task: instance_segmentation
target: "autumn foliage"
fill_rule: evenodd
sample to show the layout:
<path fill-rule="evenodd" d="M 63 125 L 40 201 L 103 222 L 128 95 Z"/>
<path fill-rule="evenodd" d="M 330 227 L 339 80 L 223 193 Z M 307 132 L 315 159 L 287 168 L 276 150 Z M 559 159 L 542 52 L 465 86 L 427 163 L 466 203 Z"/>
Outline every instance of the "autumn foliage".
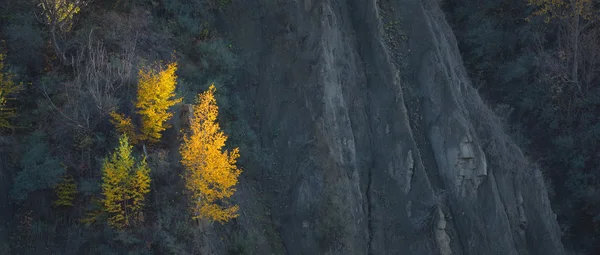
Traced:
<path fill-rule="evenodd" d="M 117 113 L 113 111 L 113 112 L 110 113 L 111 118 L 110 122 L 114 125 L 118 133 L 122 135 L 126 135 L 129 139 L 130 143 L 134 145 L 138 143 L 138 136 L 136 132 L 136 129 L 130 117 L 127 117 L 123 114 Z"/>
<path fill-rule="evenodd" d="M 83 1 L 77 0 L 39 0 L 39 6 L 43 9 L 44 15 L 48 24 L 53 25 L 60 26 L 60 29 L 65 30 L 69 30 L 71 27 L 71 22 L 74 15 L 80 12 L 81 8 L 79 7 L 83 5 Z"/>
<path fill-rule="evenodd" d="M 238 177 L 242 171 L 235 166 L 240 151 L 236 148 L 229 152 L 222 149 L 228 137 L 221 130 L 217 122 L 218 108 L 214 94 L 216 90 L 212 84 L 209 90 L 199 95 L 195 107 L 189 134 L 184 134 L 183 143 L 180 148 L 182 158 L 181 162 L 186 170 L 184 175 L 187 189 L 189 193 L 192 205 L 193 219 L 203 218 L 223 223 L 238 216 L 237 212 L 239 208 L 237 205 L 232 205 L 227 201 L 234 193 Z"/>
<path fill-rule="evenodd" d="M 70 175 L 65 175 L 60 183 L 55 186 L 55 192 L 58 198 L 57 200 L 53 202 L 53 206 L 57 207 L 62 206 L 66 206 L 68 207 L 73 206 L 73 201 L 75 198 L 77 191 L 77 187 L 74 178 Z"/>
<path fill-rule="evenodd" d="M 40 20 L 43 19 L 47 26 L 50 33 L 50 37 L 56 54 L 64 63 L 67 59 L 62 48 L 61 34 L 71 30 L 73 25 L 73 21 L 74 15 L 80 12 L 85 3 L 83 0 L 38 0 L 40 6 L 42 10 L 42 17 L 38 17 Z"/>
<path fill-rule="evenodd" d="M 122 229 L 129 226 L 133 223 L 141 220 L 145 197 L 150 189 L 150 179 L 149 174 L 150 170 L 144 157 L 137 165 L 134 158 L 131 154 L 133 149 L 129 144 L 127 136 L 123 135 L 119 140 L 119 146 L 111 156 L 110 158 L 105 159 L 103 166 L 103 179 L 102 190 L 104 197 L 103 202 L 104 211 L 109 214 L 108 221 L 109 225 L 118 229 Z"/>
<path fill-rule="evenodd" d="M 137 100 L 135 106 L 138 110 L 137 112 L 141 117 L 141 124 L 139 135 L 137 129 L 131 118 L 122 114 L 115 112 L 110 112 L 111 122 L 115 127 L 120 135 L 128 135 L 131 144 L 136 144 L 141 141 L 147 141 L 151 143 L 155 143 L 159 141 L 161 137 L 161 132 L 170 127 L 165 122 L 172 117 L 172 113 L 168 112 L 170 107 L 182 101 L 182 98 L 175 98 L 176 81 L 177 77 L 175 73 L 177 69 L 177 63 L 170 63 L 164 69 L 160 68 L 158 70 L 150 69 L 140 69 L 137 93 Z"/>
<path fill-rule="evenodd" d="M 12 126 L 8 123 L 8 119 L 15 116 L 15 111 L 8 106 L 8 102 L 12 100 L 11 96 L 22 88 L 20 84 L 15 84 L 13 80 L 13 75 L 9 72 L 4 70 L 4 65 L 5 55 L 0 51 L 0 128 L 8 128 Z"/>
<path fill-rule="evenodd" d="M 167 109 L 183 100 L 180 98 L 175 98 L 176 78 L 175 74 L 177 67 L 177 63 L 171 63 L 163 70 L 139 70 L 138 92 L 136 106 L 142 118 L 141 134 L 143 140 L 147 140 L 151 142 L 157 142 L 161 137 L 161 132 L 168 128 L 165 122 L 173 115 Z"/>

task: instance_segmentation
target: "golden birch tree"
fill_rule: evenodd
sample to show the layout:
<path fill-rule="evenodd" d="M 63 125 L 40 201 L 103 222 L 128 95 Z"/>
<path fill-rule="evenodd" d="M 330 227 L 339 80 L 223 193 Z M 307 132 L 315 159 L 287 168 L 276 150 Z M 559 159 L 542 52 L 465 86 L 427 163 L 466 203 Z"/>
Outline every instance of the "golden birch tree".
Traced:
<path fill-rule="evenodd" d="M 136 106 L 142 118 L 141 136 L 143 140 L 147 140 L 150 142 L 157 142 L 161 137 L 161 132 L 169 127 L 165 122 L 173 115 L 167 110 L 172 106 L 182 101 L 182 98 L 175 98 L 177 63 L 171 63 L 163 70 L 139 70 L 138 92 Z"/>
<path fill-rule="evenodd" d="M 221 131 L 217 121 L 218 113 L 218 108 L 214 94 L 216 90 L 213 84 L 209 89 L 198 96 L 197 103 L 193 108 L 194 112 L 189 134 L 184 134 L 183 141 L 180 151 L 182 157 L 181 162 L 185 169 L 185 184 L 192 203 L 191 207 L 194 219 L 207 219 L 223 223 L 238 216 L 237 212 L 239 208 L 236 204 L 232 206 L 228 200 L 236 191 L 235 186 L 241 171 L 236 166 L 236 162 L 239 156 L 239 151 L 237 147 L 230 152 L 222 149 L 228 137 Z"/>
<path fill-rule="evenodd" d="M 109 159 L 105 159 L 103 166 L 103 178 L 102 189 L 104 197 L 102 202 L 104 209 L 109 215 L 108 221 L 109 225 L 118 229 L 122 229 L 129 226 L 140 219 L 144 203 L 145 196 L 149 191 L 150 184 L 149 169 L 144 158 L 136 166 L 134 157 L 131 155 L 132 151 L 132 147 L 129 143 L 126 134 L 119 139 L 119 145 Z"/>

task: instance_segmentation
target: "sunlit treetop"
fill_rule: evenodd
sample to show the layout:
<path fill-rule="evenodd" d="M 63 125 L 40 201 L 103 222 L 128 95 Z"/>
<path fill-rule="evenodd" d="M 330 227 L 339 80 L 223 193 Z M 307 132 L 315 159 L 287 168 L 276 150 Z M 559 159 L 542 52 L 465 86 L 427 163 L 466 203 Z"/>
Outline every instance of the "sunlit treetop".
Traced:
<path fill-rule="evenodd" d="M 72 21 L 75 14 L 79 13 L 84 3 L 84 1 L 80 0 L 39 0 L 39 5 L 43 11 L 43 15 L 47 24 L 54 26 L 58 26 L 60 30 L 66 31 L 70 30 L 72 25 Z"/>
<path fill-rule="evenodd" d="M 175 73 L 177 69 L 177 63 L 169 63 L 166 68 L 139 70 L 138 92 L 136 106 L 142 118 L 141 139 L 151 142 L 157 142 L 161 137 L 161 132 L 170 127 L 165 123 L 173 114 L 168 112 L 169 108 L 183 100 L 180 98 L 175 98 L 176 81 L 177 77 Z"/>

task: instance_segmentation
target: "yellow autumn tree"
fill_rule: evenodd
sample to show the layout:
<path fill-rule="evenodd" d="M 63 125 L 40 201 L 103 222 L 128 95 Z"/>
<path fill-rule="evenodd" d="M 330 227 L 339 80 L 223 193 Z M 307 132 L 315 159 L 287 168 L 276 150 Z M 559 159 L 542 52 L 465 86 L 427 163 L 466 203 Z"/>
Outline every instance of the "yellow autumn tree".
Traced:
<path fill-rule="evenodd" d="M 169 127 L 165 122 L 173 115 L 167 110 L 172 106 L 182 101 L 182 98 L 175 98 L 177 63 L 169 63 L 164 70 L 156 70 L 152 69 L 139 71 L 139 76 L 136 107 L 142 118 L 141 138 L 150 142 L 157 142 L 161 137 L 161 132 Z"/>
<path fill-rule="evenodd" d="M 16 115 L 14 109 L 8 106 L 8 101 L 14 100 L 10 97 L 23 88 L 22 87 L 21 84 L 15 84 L 13 80 L 13 74 L 9 72 L 4 70 L 4 66 L 5 54 L 0 50 L 0 128 L 7 128 L 11 127 L 10 122 L 9 124 L 8 119 Z"/>
<path fill-rule="evenodd" d="M 119 140 L 119 145 L 109 159 L 105 159 L 103 166 L 103 178 L 102 189 L 104 197 L 102 202 L 104 209 L 109 215 L 108 221 L 109 225 L 118 229 L 122 229 L 140 220 L 146 194 L 149 192 L 150 184 L 149 169 L 144 158 L 136 166 L 134 157 L 131 155 L 132 151 L 132 147 L 129 143 L 126 135 L 122 135 Z"/>
<path fill-rule="evenodd" d="M 56 185 L 55 192 L 58 198 L 57 200 L 53 202 L 53 206 L 57 207 L 62 206 L 73 206 L 73 201 L 76 195 L 77 191 L 77 187 L 74 178 L 70 175 L 63 176 L 63 181 Z"/>
<path fill-rule="evenodd" d="M 130 182 L 129 199 L 131 199 L 130 203 L 128 203 L 128 208 L 131 213 L 133 219 L 138 222 L 143 220 L 143 215 L 142 213 L 145 203 L 144 203 L 146 195 L 150 192 L 150 168 L 148 167 L 146 157 L 144 157 L 135 169 L 130 176 Z"/>
<path fill-rule="evenodd" d="M 217 121 L 218 113 L 218 108 L 214 94 L 216 90 L 213 84 L 209 89 L 197 97 L 197 104 L 193 107 L 194 112 L 189 134 L 184 134 L 183 141 L 180 151 L 182 157 L 181 162 L 185 169 L 185 184 L 189 194 L 192 205 L 193 218 L 198 219 L 202 218 L 223 223 L 238 216 L 237 212 L 239 208 L 236 204 L 232 206 L 228 200 L 236 191 L 235 186 L 241 171 L 235 165 L 239 155 L 238 147 L 229 152 L 222 149 L 228 137 L 221 131 Z"/>

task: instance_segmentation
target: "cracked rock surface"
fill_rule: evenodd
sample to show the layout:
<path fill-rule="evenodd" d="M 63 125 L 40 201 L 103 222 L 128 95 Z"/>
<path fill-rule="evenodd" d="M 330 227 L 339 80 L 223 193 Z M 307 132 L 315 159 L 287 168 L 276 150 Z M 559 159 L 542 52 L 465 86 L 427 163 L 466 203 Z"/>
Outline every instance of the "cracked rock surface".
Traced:
<path fill-rule="evenodd" d="M 527 162 L 520 150 L 501 129 L 498 121 L 480 98 L 467 76 L 452 32 L 436 0 L 347 0 L 267 0 L 245 1 L 237 0 L 219 19 L 220 28 L 240 51 L 243 80 L 252 84 L 235 89 L 246 98 L 248 115 L 257 116 L 251 123 L 257 130 L 263 147 L 273 156 L 269 169 L 245 169 L 270 173 L 257 181 L 265 193 L 251 195 L 253 185 L 241 179 L 239 191 L 249 198 L 238 198 L 241 209 L 249 207 L 259 195 L 266 200 L 264 208 L 244 211 L 237 221 L 257 240 L 252 253 L 328 254 L 563 254 L 559 228 L 550 207 L 546 190 L 540 171 Z M 223 253 L 216 244 L 208 253 Z"/>

